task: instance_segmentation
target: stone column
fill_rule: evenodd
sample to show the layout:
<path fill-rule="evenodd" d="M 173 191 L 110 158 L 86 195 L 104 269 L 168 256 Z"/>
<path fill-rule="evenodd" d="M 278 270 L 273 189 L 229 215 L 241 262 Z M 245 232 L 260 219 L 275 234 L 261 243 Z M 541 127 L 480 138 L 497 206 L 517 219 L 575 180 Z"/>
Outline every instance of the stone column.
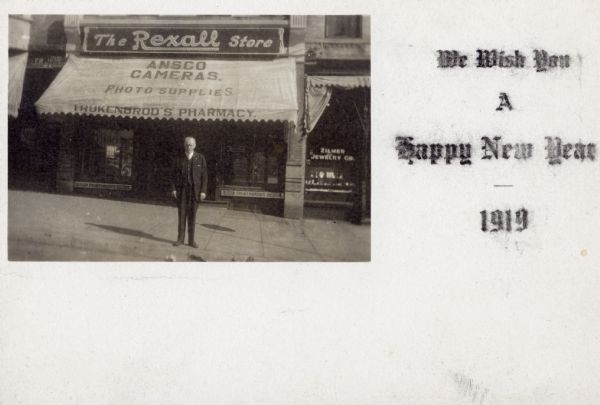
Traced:
<path fill-rule="evenodd" d="M 56 188 L 58 192 L 68 193 L 72 193 L 74 189 L 74 155 L 73 140 L 76 135 L 78 119 L 74 117 L 64 117 L 64 118 L 61 124 L 61 137 L 59 147 L 57 167 Z"/>
<path fill-rule="evenodd" d="M 58 192 L 68 193 L 72 193 L 74 189 L 74 178 L 75 154 L 73 140 L 77 134 L 79 120 L 77 116 L 67 116 L 62 118 L 58 156 L 56 182 L 56 188 Z M 79 28 L 80 16 L 76 15 L 65 15 L 64 22 L 65 35 L 67 39 L 66 46 L 66 51 L 67 57 L 71 54 L 77 54 L 80 50 L 81 44 Z"/>
<path fill-rule="evenodd" d="M 303 219 L 306 146 L 306 137 L 304 133 L 304 124 L 303 120 L 304 114 L 305 81 L 304 76 L 306 16 L 290 16 L 289 55 L 296 60 L 296 76 L 298 107 L 298 117 L 295 124 L 285 123 L 285 136 L 288 144 L 285 180 L 284 211 L 284 217 L 294 219 Z"/>

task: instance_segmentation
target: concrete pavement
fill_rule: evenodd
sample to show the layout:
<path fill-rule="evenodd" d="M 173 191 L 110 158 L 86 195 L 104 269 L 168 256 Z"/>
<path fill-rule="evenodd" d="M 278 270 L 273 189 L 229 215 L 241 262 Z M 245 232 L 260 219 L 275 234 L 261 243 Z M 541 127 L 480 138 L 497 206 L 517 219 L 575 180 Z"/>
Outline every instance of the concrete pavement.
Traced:
<path fill-rule="evenodd" d="M 197 215 L 196 238 L 199 248 L 194 249 L 187 246 L 172 247 L 177 233 L 177 207 L 118 201 L 78 196 L 8 190 L 8 260 L 145 261 L 361 261 L 370 261 L 370 225 L 355 225 L 345 222 L 313 219 L 293 220 L 250 212 L 236 211 L 223 207 L 201 204 Z"/>

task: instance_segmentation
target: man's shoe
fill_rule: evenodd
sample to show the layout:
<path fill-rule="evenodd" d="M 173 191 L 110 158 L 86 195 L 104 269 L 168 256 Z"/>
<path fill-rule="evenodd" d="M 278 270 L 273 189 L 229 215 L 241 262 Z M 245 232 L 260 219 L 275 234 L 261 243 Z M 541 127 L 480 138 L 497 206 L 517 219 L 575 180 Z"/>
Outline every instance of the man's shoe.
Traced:
<path fill-rule="evenodd" d="M 191 242 L 190 241 L 189 246 L 194 248 L 198 248 L 198 244 L 195 242 Z"/>
<path fill-rule="evenodd" d="M 178 240 L 172 244 L 174 245 L 172 246 L 178 246 L 184 243 L 183 242 L 183 241 Z"/>

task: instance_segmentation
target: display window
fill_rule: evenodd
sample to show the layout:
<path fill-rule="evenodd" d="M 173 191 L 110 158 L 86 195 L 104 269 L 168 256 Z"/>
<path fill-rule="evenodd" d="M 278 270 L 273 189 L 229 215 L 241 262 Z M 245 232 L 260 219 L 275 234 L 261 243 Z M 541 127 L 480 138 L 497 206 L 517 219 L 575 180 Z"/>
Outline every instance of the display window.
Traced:
<path fill-rule="evenodd" d="M 307 173 L 305 185 L 305 191 L 310 192 L 328 192 L 346 194 L 352 192 L 355 186 L 352 173 L 355 160 L 355 156 L 344 148 L 333 148 L 325 146 L 313 145 L 308 154 L 307 165 Z"/>
<path fill-rule="evenodd" d="M 285 141 L 283 123 L 266 122 L 153 122 L 120 120 L 112 123 L 101 119 L 84 122 L 79 131 L 75 168 L 75 185 L 79 188 L 100 188 L 131 191 L 135 195 L 156 199 L 169 199 L 174 158 L 183 154 L 183 140 L 187 135 L 196 138 L 196 151 L 203 154 L 206 158 L 208 173 L 207 197 L 214 200 L 223 197 L 244 197 L 269 198 L 282 193 L 284 189 L 287 154 L 287 145 Z M 247 195 L 248 190 L 253 192 Z"/>
<path fill-rule="evenodd" d="M 90 181 L 106 183 L 131 184 L 133 177 L 133 130 L 123 129 L 87 128 L 82 135 L 82 144 L 79 150 L 79 157 L 77 167 L 77 178 L 81 181 Z"/>
<path fill-rule="evenodd" d="M 360 90 L 334 90 L 327 108 L 322 115 L 314 129 L 308 136 L 307 141 L 306 171 L 305 178 L 305 201 L 313 204 L 324 203 L 351 207 L 360 192 L 361 172 L 365 152 L 364 143 L 364 134 L 358 113 L 366 103 L 364 93 Z"/>
<path fill-rule="evenodd" d="M 221 154 L 220 159 L 221 185 L 259 188 L 266 190 L 282 190 L 285 179 L 285 169 L 287 148 L 283 138 L 283 131 L 282 124 L 260 123 L 262 124 L 246 124 L 242 126 L 238 126 L 237 130 L 233 131 L 227 136 L 221 138 Z"/>

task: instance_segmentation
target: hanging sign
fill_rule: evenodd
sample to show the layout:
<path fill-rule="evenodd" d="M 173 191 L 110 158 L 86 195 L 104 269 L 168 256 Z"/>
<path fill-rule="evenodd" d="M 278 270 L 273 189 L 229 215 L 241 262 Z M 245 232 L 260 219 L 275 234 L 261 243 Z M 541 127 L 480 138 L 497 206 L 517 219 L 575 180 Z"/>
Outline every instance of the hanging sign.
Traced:
<path fill-rule="evenodd" d="M 30 55 L 27 66 L 28 68 L 41 69 L 59 69 L 63 67 L 66 61 L 65 55 Z"/>
<path fill-rule="evenodd" d="M 85 26 L 83 30 L 84 34 L 83 51 L 87 53 L 151 53 L 192 54 L 237 54 L 282 55 L 287 51 L 284 42 L 284 28 L 223 28 L 189 27 L 98 27 Z"/>

